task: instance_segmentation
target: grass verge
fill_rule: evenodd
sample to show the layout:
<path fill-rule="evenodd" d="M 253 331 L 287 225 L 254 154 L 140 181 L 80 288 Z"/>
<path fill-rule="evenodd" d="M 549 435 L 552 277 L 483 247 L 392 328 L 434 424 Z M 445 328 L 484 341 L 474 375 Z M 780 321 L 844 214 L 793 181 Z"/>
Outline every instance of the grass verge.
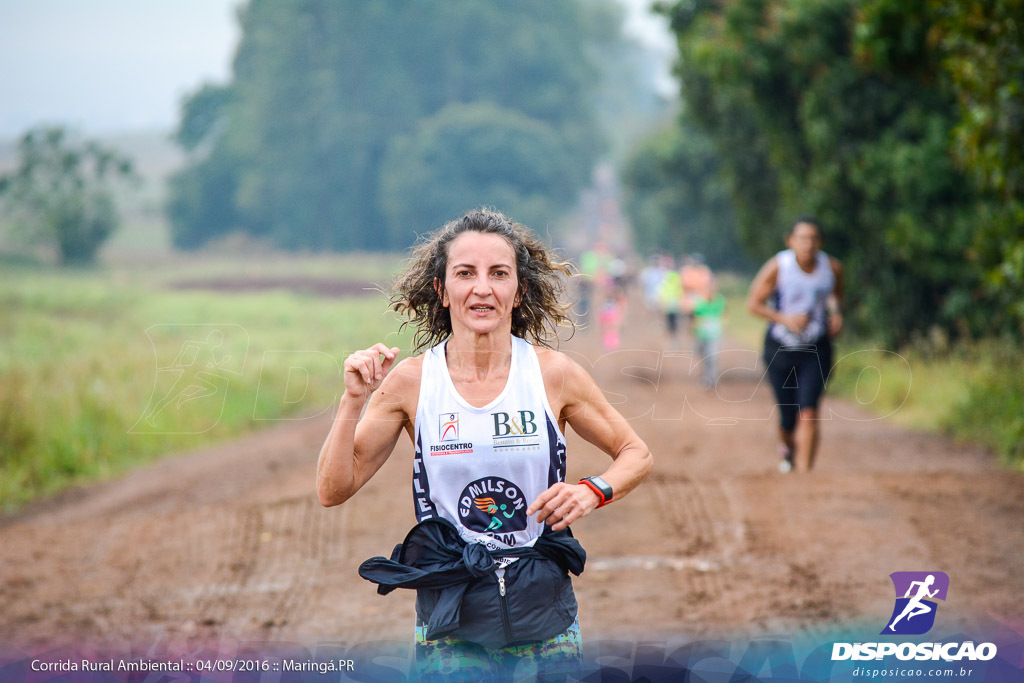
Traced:
<path fill-rule="evenodd" d="M 350 351 L 380 340 L 407 350 L 408 340 L 397 337 L 398 320 L 386 311 L 384 296 L 377 294 L 343 298 L 314 297 L 281 290 L 255 294 L 167 290 L 165 280 L 199 272 L 232 273 L 233 265 L 211 261 L 167 268 L 111 268 L 87 271 L 61 271 L 9 263 L 0 272 L 0 510 L 10 511 L 39 496 L 55 492 L 80 481 L 109 476 L 157 456 L 220 441 L 280 419 L 330 410 L 342 391 L 341 364 Z M 316 260 L 311 269 L 318 273 L 354 274 L 365 281 L 385 282 L 398 265 L 397 259 L 354 257 Z M 260 277 L 259 267 L 250 262 L 243 267 L 249 277 Z M 280 262 L 268 261 L 268 272 L 282 271 Z"/>

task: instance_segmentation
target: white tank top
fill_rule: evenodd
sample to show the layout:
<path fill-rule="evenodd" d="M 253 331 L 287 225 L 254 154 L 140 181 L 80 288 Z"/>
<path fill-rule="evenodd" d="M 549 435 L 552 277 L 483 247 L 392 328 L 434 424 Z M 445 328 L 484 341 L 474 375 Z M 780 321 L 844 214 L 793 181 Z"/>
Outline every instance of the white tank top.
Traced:
<path fill-rule="evenodd" d="M 526 514 L 527 507 L 544 490 L 565 479 L 566 454 L 565 441 L 548 402 L 536 353 L 531 344 L 513 335 L 510 374 L 502 392 L 486 406 L 478 408 L 469 404 L 455 389 L 447 367 L 444 341 L 424 353 L 418 406 L 415 421 L 415 450 L 413 492 L 417 521 L 440 517 L 453 523 L 465 541 L 483 543 L 491 550 L 533 545 L 545 526 Z"/>
<path fill-rule="evenodd" d="M 798 334 L 792 332 L 780 323 L 774 323 L 771 327 L 771 334 L 775 340 L 784 345 L 802 345 L 814 343 L 827 333 L 827 319 L 826 306 L 828 298 L 835 285 L 835 277 L 832 270 L 829 257 L 821 250 L 817 255 L 814 270 L 810 273 L 805 272 L 798 264 L 795 253 L 791 250 L 784 250 L 777 254 L 778 271 L 776 287 L 774 294 L 776 309 L 785 314 L 800 313 L 810 313 L 810 319 L 806 327 Z"/>

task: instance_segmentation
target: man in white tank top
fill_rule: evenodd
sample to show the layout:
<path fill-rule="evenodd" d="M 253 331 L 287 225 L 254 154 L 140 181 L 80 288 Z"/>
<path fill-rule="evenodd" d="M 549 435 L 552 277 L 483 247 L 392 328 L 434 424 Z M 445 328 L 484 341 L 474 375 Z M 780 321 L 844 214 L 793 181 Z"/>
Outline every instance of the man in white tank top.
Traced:
<path fill-rule="evenodd" d="M 798 261 L 796 252 L 791 248 L 776 254 L 777 275 L 775 287 L 776 297 L 776 310 L 783 315 L 807 315 L 803 329 L 792 330 L 782 322 L 772 322 L 769 333 L 783 346 L 796 346 L 815 343 L 826 334 L 829 315 L 827 305 L 834 289 L 836 277 L 831 266 L 831 259 L 824 251 L 818 251 L 813 261 L 812 271 L 807 272 Z"/>
<path fill-rule="evenodd" d="M 804 216 L 795 222 L 787 238 L 788 249 L 780 252 L 764 264 L 752 282 L 747 299 L 747 310 L 770 321 L 765 340 L 764 358 L 776 398 L 780 424 L 779 433 L 780 471 L 806 471 L 814 466 L 820 437 L 818 408 L 832 364 L 832 339 L 842 328 L 841 304 L 843 295 L 842 268 L 840 262 L 821 251 L 822 231 L 817 219 Z"/>

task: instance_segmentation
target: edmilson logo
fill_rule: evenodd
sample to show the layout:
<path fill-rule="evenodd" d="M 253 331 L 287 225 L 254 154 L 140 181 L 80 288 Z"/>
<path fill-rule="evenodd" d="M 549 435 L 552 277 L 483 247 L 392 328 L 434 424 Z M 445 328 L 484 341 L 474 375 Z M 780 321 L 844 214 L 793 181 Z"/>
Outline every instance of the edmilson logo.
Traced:
<path fill-rule="evenodd" d="M 511 482 L 499 477 L 484 477 L 473 482 L 466 486 L 459 499 L 459 517 L 464 526 L 470 530 L 497 536 L 508 542 L 506 534 L 525 529 L 527 524 L 526 501 L 521 491 Z"/>
<path fill-rule="evenodd" d="M 459 416 L 457 412 L 450 413 L 442 413 L 439 417 L 439 427 L 440 441 L 459 441 Z"/>
<path fill-rule="evenodd" d="M 895 606 L 887 625 L 879 634 L 919 635 L 927 633 L 934 624 L 937 608 L 937 600 L 946 601 L 950 578 L 944 572 L 930 571 L 928 572 L 895 572 L 890 575 L 896 594 Z"/>

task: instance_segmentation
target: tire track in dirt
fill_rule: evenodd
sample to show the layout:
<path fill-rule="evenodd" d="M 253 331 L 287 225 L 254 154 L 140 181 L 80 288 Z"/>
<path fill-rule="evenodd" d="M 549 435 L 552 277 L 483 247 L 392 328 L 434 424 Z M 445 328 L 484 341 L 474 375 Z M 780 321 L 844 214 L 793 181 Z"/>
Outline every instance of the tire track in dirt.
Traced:
<path fill-rule="evenodd" d="M 225 547 L 212 577 L 195 597 L 196 623 L 202 627 L 227 629 L 240 634 L 258 629 L 264 637 L 272 639 L 285 632 L 314 608 L 322 586 L 318 578 L 325 569 L 345 560 L 345 544 L 333 543 L 331 539 L 343 536 L 342 530 L 347 516 L 343 509 L 327 515 L 311 495 L 282 500 L 263 506 L 251 506 L 236 514 L 225 530 L 233 542 Z"/>
<path fill-rule="evenodd" d="M 220 556 L 212 577 L 206 582 L 197 598 L 197 615 L 200 626 L 230 628 L 233 615 L 239 612 L 239 596 L 253 589 L 249 587 L 253 581 L 259 556 L 260 533 L 263 526 L 263 512 L 260 508 L 249 506 L 231 515 L 231 522 L 226 530 L 228 543 L 219 550 Z"/>
<path fill-rule="evenodd" d="M 320 588 L 316 579 L 321 570 L 329 567 L 332 562 L 344 559 L 343 553 L 330 553 L 331 546 L 326 541 L 332 531 L 336 533 L 346 516 L 344 510 L 338 511 L 342 514 L 327 515 L 310 495 L 297 501 L 296 512 L 302 516 L 299 538 L 295 539 L 299 552 L 292 560 L 288 561 L 287 547 L 280 548 L 281 565 L 299 563 L 299 569 L 291 576 L 287 590 L 282 593 L 270 624 L 269 635 L 273 636 L 282 632 L 291 623 L 311 611 L 315 603 Z M 284 535 L 288 533 L 288 515 L 281 515 L 277 530 L 270 533 Z M 337 548 L 345 548 L 345 544 L 338 544 Z"/>
<path fill-rule="evenodd" d="M 723 574 L 730 561 L 728 550 L 718 529 L 723 520 L 730 520 L 726 512 L 719 510 L 716 516 L 712 511 L 712 502 L 724 501 L 724 496 L 715 482 L 697 484 L 686 476 L 665 477 L 670 483 L 668 487 L 659 486 L 661 481 L 655 480 L 655 491 L 666 491 L 670 500 L 665 505 L 670 505 L 671 497 L 677 501 L 676 516 L 682 517 L 676 529 L 684 530 L 693 540 L 691 545 L 684 550 L 684 554 L 697 555 L 702 561 L 693 570 L 680 572 L 676 584 L 677 588 L 682 594 L 682 600 L 698 609 L 702 605 L 718 600 L 720 596 L 728 595 L 727 587 L 723 579 Z"/>

